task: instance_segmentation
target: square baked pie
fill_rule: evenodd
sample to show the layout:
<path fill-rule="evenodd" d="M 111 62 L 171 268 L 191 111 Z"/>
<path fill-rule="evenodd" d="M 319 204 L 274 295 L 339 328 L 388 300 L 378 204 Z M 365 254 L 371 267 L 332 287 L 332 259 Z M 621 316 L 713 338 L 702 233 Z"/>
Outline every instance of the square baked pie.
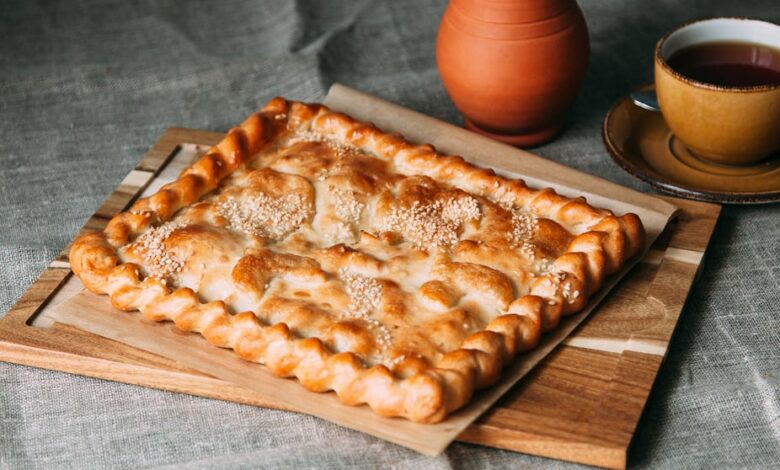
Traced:
<path fill-rule="evenodd" d="M 537 190 L 465 162 L 461 157 L 440 155 L 429 145 L 415 145 L 320 105 L 276 99 L 237 127 L 172 182 L 113 218 L 102 232 L 82 234 L 73 244 L 70 254 L 71 267 L 91 292 L 109 295 L 114 306 L 125 311 L 140 310 L 149 320 L 174 322 L 181 330 L 197 332 L 215 346 L 233 349 L 241 358 L 266 365 L 277 376 L 296 377 L 305 387 L 315 392 L 334 391 L 346 405 L 366 404 L 382 416 L 398 416 L 419 422 L 437 422 L 469 401 L 475 390 L 493 384 L 516 354 L 534 348 L 541 334 L 556 327 L 561 317 L 581 310 L 607 277 L 642 249 L 645 232 L 636 214 L 617 215 L 546 189 Z"/>

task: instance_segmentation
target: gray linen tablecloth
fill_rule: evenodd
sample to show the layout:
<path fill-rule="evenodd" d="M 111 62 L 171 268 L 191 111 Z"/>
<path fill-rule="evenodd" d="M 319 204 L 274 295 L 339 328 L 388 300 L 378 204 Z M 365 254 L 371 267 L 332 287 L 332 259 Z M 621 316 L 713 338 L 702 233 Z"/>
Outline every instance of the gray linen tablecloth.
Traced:
<path fill-rule="evenodd" d="M 95 2 L 4 1 L 0 8 L 0 312 L 6 311 L 169 125 L 225 131 L 276 94 L 303 100 L 321 100 L 330 84 L 339 81 L 450 122 L 460 122 L 440 83 L 434 63 L 434 38 L 445 1 L 243 1 L 118 1 Z M 248 467 L 340 467 L 471 468 L 540 465 L 565 468 L 568 464 L 456 442 L 439 458 L 428 457 L 310 417 L 0 363 L 0 468 L 72 467 L 85 468 L 178 465 Z M 638 430 L 629 460 L 638 467 L 768 467 L 780 459 L 780 206 L 726 207 L 711 245 L 706 267 L 692 294 Z M 724 15 L 754 16 L 780 22 L 780 3 L 776 0 L 750 1 L 582 1 L 590 29 L 592 53 L 589 75 L 562 136 L 535 151 L 547 157 L 640 190 L 652 191 L 613 165 L 602 145 L 599 126 L 608 107 L 627 91 L 651 79 L 652 49 L 657 38 L 677 24 L 699 18 Z"/>

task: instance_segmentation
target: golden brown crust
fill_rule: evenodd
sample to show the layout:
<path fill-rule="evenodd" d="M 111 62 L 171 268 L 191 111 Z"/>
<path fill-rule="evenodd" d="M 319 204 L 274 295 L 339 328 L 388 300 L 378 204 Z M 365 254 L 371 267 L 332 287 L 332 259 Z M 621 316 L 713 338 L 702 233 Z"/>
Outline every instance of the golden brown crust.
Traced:
<path fill-rule="evenodd" d="M 502 368 L 517 354 L 535 347 L 542 333 L 555 328 L 562 316 L 580 311 L 606 278 L 641 250 L 645 235 L 640 219 L 632 214 L 618 216 L 556 193 L 551 189 L 533 190 L 519 180 L 510 180 L 469 164 L 460 157 L 439 155 L 430 145 L 416 145 L 324 107 L 276 98 L 238 127 L 181 174 L 179 178 L 112 219 L 102 233 L 87 233 L 75 240 L 69 256 L 74 271 L 92 292 L 109 295 L 116 308 L 141 311 L 149 319 L 173 321 L 181 330 L 198 332 L 214 345 L 232 349 L 244 359 L 265 364 L 276 376 L 295 377 L 311 391 L 334 391 L 347 405 L 369 404 L 379 415 L 404 417 L 419 422 L 437 422 L 469 401 L 474 391 L 497 382 Z"/>

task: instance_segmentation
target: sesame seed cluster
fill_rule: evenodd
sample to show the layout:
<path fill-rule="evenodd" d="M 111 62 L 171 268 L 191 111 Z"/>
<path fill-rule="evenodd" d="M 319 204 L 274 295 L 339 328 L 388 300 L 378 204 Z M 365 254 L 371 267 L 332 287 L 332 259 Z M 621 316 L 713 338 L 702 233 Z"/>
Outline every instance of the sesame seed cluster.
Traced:
<path fill-rule="evenodd" d="M 328 189 L 333 196 L 336 210 L 336 215 L 343 220 L 351 223 L 355 223 L 359 222 L 365 204 L 358 200 L 354 191 L 329 184 Z"/>
<path fill-rule="evenodd" d="M 348 311 L 340 315 L 342 319 L 353 319 L 365 321 L 375 333 L 377 342 L 383 354 L 389 349 L 393 341 L 392 334 L 373 314 L 380 305 L 383 291 L 381 283 L 373 278 L 360 275 L 351 271 L 347 268 L 342 268 L 339 272 L 339 277 L 344 283 L 346 292 L 350 300 Z"/>
<path fill-rule="evenodd" d="M 324 144 L 332 150 L 336 156 L 342 158 L 355 155 L 361 152 L 355 147 L 335 140 L 315 131 L 311 130 L 298 129 L 290 136 L 286 142 L 286 146 L 291 147 L 297 144 L 304 143 L 320 143 Z"/>
<path fill-rule="evenodd" d="M 169 221 L 157 227 L 152 228 L 142 234 L 136 239 L 135 244 L 141 255 L 145 263 L 145 267 L 149 274 L 162 280 L 168 282 L 172 276 L 180 272 L 184 265 L 184 261 L 175 253 L 167 249 L 164 242 L 172 235 L 174 231 L 187 225 L 180 221 Z"/>
<path fill-rule="evenodd" d="M 561 295 L 568 304 L 574 303 L 581 294 L 580 291 L 572 288 L 572 284 L 567 280 L 567 276 L 566 272 L 550 270 L 551 267 L 548 264 L 545 268 L 550 276 L 545 279 L 546 284 L 557 291 L 560 286 Z M 554 305 L 557 303 L 555 300 L 549 300 L 547 304 Z"/>
<path fill-rule="evenodd" d="M 304 198 L 298 194 L 289 194 L 275 198 L 262 193 L 247 197 L 229 197 L 219 202 L 216 206 L 217 212 L 228 220 L 230 228 L 250 235 L 279 240 L 295 230 L 306 220 L 307 214 Z"/>
<path fill-rule="evenodd" d="M 533 260 L 535 256 L 535 248 L 531 241 L 538 226 L 536 216 L 528 212 L 516 208 L 512 210 L 512 230 L 508 235 L 513 246 L 530 259 Z"/>
<path fill-rule="evenodd" d="M 388 231 L 400 233 L 409 241 L 419 248 L 450 247 L 459 241 L 460 237 L 459 232 L 467 222 L 481 218 L 481 211 L 478 201 L 470 196 L 450 197 L 446 200 L 438 199 L 428 204 L 423 204 L 415 200 L 410 207 L 392 207 L 391 212 L 378 220 L 377 228 L 382 231 Z"/>

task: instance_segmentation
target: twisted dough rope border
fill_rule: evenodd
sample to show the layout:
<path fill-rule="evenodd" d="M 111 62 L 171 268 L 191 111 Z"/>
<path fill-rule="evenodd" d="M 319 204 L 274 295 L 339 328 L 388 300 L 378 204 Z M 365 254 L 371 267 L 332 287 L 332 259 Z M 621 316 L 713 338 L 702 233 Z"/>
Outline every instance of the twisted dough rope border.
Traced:
<path fill-rule="evenodd" d="M 496 383 L 503 367 L 518 353 L 535 347 L 542 333 L 555 328 L 563 315 L 575 313 L 585 307 L 588 297 L 601 287 L 606 276 L 620 269 L 627 259 L 640 252 L 645 238 L 640 218 L 633 214 L 616 217 L 610 212 L 593 208 L 582 199 L 568 199 L 551 189 L 531 190 L 521 181 L 499 177 L 491 170 L 474 167 L 458 156 L 439 155 L 431 145 L 412 145 L 399 135 L 383 133 L 370 124 L 360 122 L 316 104 L 305 104 L 276 98 L 236 128 L 173 181 L 148 198 L 140 199 L 127 211 L 114 216 L 103 231 L 86 233 L 76 239 L 69 254 L 72 269 L 91 292 L 109 295 L 113 306 L 124 311 L 139 310 L 152 321 L 173 321 L 180 330 L 198 332 L 213 345 L 234 350 L 242 359 L 266 365 L 275 376 L 296 377 L 307 389 L 318 392 L 333 391 L 347 405 L 368 404 L 378 415 L 403 417 L 416 422 L 436 423 L 468 402 L 475 390 Z M 469 335 L 458 349 L 445 354 L 433 368 L 397 376 L 382 364 L 368 367 L 352 352 L 331 353 L 319 338 L 296 338 L 285 323 L 263 325 L 252 311 L 232 315 L 223 301 L 201 303 L 196 293 L 187 287 L 173 290 L 152 276 L 141 280 L 138 265 L 120 262 L 116 251 L 149 227 L 170 220 L 178 210 L 193 203 L 218 186 L 219 182 L 286 130 L 308 127 L 338 142 L 348 143 L 389 161 L 405 174 L 420 174 L 495 200 L 508 200 L 516 207 L 544 215 L 568 226 L 586 226 L 588 231 L 572 239 L 565 253 L 553 261 L 551 273 L 538 276 L 531 285 L 530 293 L 514 300 L 505 313 L 495 318 L 481 331 Z M 586 294 L 573 299 L 562 288 L 567 282 L 573 290 Z"/>

